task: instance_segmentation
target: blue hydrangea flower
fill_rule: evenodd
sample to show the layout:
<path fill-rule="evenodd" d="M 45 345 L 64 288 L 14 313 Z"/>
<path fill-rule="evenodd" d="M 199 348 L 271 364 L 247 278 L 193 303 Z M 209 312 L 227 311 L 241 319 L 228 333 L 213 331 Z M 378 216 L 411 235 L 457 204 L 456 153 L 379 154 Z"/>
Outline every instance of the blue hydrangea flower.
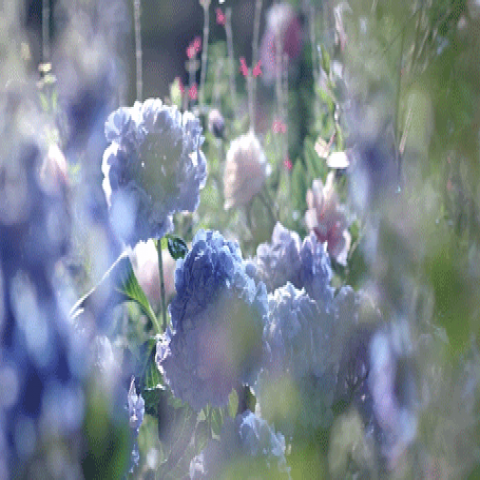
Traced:
<path fill-rule="evenodd" d="M 160 238 L 173 229 L 172 217 L 175 212 L 184 211 L 195 212 L 199 202 L 199 190 L 204 186 L 206 179 L 206 159 L 200 148 L 203 142 L 202 130 L 199 122 L 190 111 L 182 114 L 174 107 L 163 105 L 160 99 L 150 99 L 142 103 L 136 102 L 133 107 L 122 107 L 111 114 L 105 125 L 105 135 L 110 144 L 104 153 L 102 167 L 104 178 L 103 186 L 109 206 L 112 223 L 117 235 L 129 245 L 133 246 L 141 240 L 146 241 L 150 238 Z"/>
<path fill-rule="evenodd" d="M 382 432 L 377 437 L 382 439 L 381 444 L 382 453 L 391 468 L 395 466 L 405 450 L 416 437 L 418 421 L 416 409 L 416 389 L 412 361 L 412 352 L 413 348 L 407 323 L 403 321 L 390 324 L 388 328 L 378 331 L 373 335 L 369 344 L 369 353 L 370 367 L 367 382 L 372 401 L 372 409 L 373 417 L 370 421 Z"/>
<path fill-rule="evenodd" d="M 307 236 L 302 243 L 298 234 L 287 229 L 277 222 L 272 235 L 272 242 L 259 245 L 257 249 L 257 254 L 254 260 L 258 277 L 265 282 L 269 293 L 289 282 L 299 289 L 304 288 L 311 298 L 326 304 L 332 299 L 333 290 L 330 286 L 332 274 L 330 260 L 321 243 L 317 241 L 314 235 Z"/>
<path fill-rule="evenodd" d="M 218 478 L 271 478 L 290 479 L 290 471 L 285 458 L 285 440 L 282 434 L 274 432 L 267 422 L 247 410 L 242 414 L 237 416 L 235 420 L 228 418 L 223 425 L 219 440 L 211 440 L 205 450 L 190 462 L 190 479 L 195 480 Z"/>
<path fill-rule="evenodd" d="M 178 261 L 175 276 L 176 295 L 169 307 L 174 332 L 167 332 L 157 346 L 157 364 L 174 394 L 198 410 L 210 402 L 214 407 L 227 404 L 231 389 L 243 383 L 252 384 L 255 380 L 259 362 L 267 350 L 262 334 L 268 311 L 267 293 L 263 283 L 256 283 L 251 276 L 251 270 L 242 259 L 238 245 L 224 239 L 218 232 L 200 231 L 193 240 L 192 249 L 184 259 Z"/>
<path fill-rule="evenodd" d="M 335 320 L 334 314 L 311 299 L 306 293 L 295 288 L 290 282 L 284 286 L 277 288 L 274 294 L 269 294 L 269 321 L 264 331 L 264 336 L 271 349 L 271 360 L 260 373 L 255 389 L 259 406 L 263 417 L 274 423 L 284 434 L 293 435 L 300 430 L 304 436 L 321 426 L 328 426 L 332 420 L 331 406 L 333 402 L 334 373 L 330 359 L 331 351 L 330 346 Z"/>

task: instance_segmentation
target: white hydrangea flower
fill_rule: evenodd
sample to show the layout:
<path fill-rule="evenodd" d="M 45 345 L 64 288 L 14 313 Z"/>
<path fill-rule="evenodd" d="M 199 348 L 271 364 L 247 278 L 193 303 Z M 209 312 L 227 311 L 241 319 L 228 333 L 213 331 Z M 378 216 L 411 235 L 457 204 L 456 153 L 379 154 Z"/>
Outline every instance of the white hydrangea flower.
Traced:
<path fill-rule="evenodd" d="M 233 140 L 227 153 L 227 157 L 224 175 L 224 185 L 225 209 L 248 204 L 256 194 L 260 192 L 269 173 L 270 168 L 262 148 L 258 139 L 252 131 L 247 134 L 239 137 Z"/>

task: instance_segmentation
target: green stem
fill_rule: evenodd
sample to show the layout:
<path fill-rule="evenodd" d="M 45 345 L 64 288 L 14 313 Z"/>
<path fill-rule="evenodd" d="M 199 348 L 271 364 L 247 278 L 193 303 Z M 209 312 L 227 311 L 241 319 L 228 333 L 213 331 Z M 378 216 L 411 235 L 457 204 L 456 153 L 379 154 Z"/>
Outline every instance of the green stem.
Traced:
<path fill-rule="evenodd" d="M 142 59 L 141 27 L 141 0 L 133 0 L 134 14 L 134 20 L 135 42 L 136 71 L 136 98 L 138 101 L 142 101 L 143 92 Z"/>
<path fill-rule="evenodd" d="M 167 327 L 166 302 L 164 276 L 163 267 L 162 251 L 161 244 L 161 240 L 157 240 L 156 245 L 158 257 L 159 272 L 160 280 L 161 293 L 162 315 L 162 331 L 165 332 Z"/>
<path fill-rule="evenodd" d="M 275 225 L 278 221 L 278 217 L 275 213 L 272 206 L 273 204 L 272 200 L 269 194 L 266 185 L 262 192 L 260 192 L 259 197 L 266 207 L 270 216 L 274 223 Z"/>

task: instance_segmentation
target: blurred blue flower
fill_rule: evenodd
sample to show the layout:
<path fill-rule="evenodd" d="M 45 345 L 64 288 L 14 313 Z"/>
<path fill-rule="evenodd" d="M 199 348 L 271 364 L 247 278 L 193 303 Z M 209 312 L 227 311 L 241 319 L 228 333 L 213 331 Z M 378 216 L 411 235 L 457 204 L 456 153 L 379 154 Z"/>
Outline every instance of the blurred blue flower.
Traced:
<path fill-rule="evenodd" d="M 239 415 L 234 419 L 227 418 L 222 428 L 219 440 L 211 440 L 204 451 L 190 462 L 190 479 L 195 480 L 218 478 L 290 478 L 290 471 L 285 458 L 285 440 L 282 434 L 274 432 L 267 422 L 247 410 L 243 414 Z"/>
<path fill-rule="evenodd" d="M 169 307 L 174 332 L 168 332 L 157 346 L 157 364 L 175 395 L 199 410 L 209 402 L 215 406 L 226 405 L 231 389 L 243 383 L 250 384 L 254 382 L 260 360 L 267 350 L 262 334 L 268 311 L 267 294 L 263 283 L 258 283 L 249 275 L 251 271 L 242 259 L 238 245 L 226 240 L 217 232 L 199 231 L 193 240 L 192 248 L 184 260 L 178 260 L 175 275 L 176 296 Z"/>
<path fill-rule="evenodd" d="M 146 241 L 150 238 L 160 238 L 173 229 L 172 217 L 175 212 L 186 211 L 194 212 L 199 205 L 199 191 L 205 184 L 207 172 L 206 159 L 200 148 L 203 142 L 202 129 L 199 122 L 192 113 L 186 111 L 183 115 L 174 107 L 166 106 L 158 99 L 150 99 L 142 103 L 136 102 L 133 107 L 122 107 L 111 114 L 105 125 L 105 136 L 111 144 L 105 151 L 103 158 L 102 169 L 104 176 L 103 186 L 109 207 L 111 220 L 117 235 L 132 247 L 141 240 Z"/>
<path fill-rule="evenodd" d="M 331 406 L 333 402 L 334 370 L 331 361 L 331 341 L 334 331 L 335 317 L 332 311 L 327 310 L 311 299 L 306 293 L 295 288 L 290 282 L 284 286 L 277 288 L 274 294 L 269 294 L 269 321 L 264 331 L 264 336 L 271 349 L 271 361 L 266 364 L 258 379 L 255 390 L 262 416 L 273 422 L 284 434 L 291 435 L 300 431 L 307 436 L 320 426 L 328 426 L 332 420 Z M 288 393 L 286 402 L 278 402 L 278 390 L 284 388 Z"/>
<path fill-rule="evenodd" d="M 304 288 L 311 298 L 326 305 L 333 297 L 333 290 L 330 286 L 332 274 L 329 256 L 325 251 L 322 244 L 318 242 L 313 234 L 305 238 L 302 244 L 298 234 L 285 228 L 277 222 L 272 235 L 272 242 L 259 245 L 257 249 L 257 254 L 254 260 L 257 271 L 258 278 L 265 282 L 269 293 L 289 282 L 299 289 Z"/>
<path fill-rule="evenodd" d="M 145 413 L 145 403 L 143 397 L 136 392 L 135 381 L 133 377 L 132 378 L 127 398 L 129 419 L 129 423 L 133 434 L 134 440 L 131 462 L 130 472 L 133 472 L 134 466 L 138 464 L 140 456 L 138 446 L 137 439 L 140 427 L 143 421 Z"/>

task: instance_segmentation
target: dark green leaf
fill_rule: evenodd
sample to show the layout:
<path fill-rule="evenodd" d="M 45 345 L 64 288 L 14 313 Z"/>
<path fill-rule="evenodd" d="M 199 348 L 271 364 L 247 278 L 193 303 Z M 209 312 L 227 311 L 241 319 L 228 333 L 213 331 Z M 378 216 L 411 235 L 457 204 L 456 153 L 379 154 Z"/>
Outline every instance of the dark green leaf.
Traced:
<path fill-rule="evenodd" d="M 184 240 L 179 237 L 167 235 L 168 245 L 168 249 L 170 254 L 174 260 L 182 259 L 187 255 L 188 251 L 188 247 Z"/>
<path fill-rule="evenodd" d="M 136 278 L 129 258 L 127 253 L 123 253 L 115 262 L 105 274 L 97 285 L 81 298 L 72 308 L 70 312 L 71 317 L 75 318 L 82 314 L 85 309 L 90 307 L 97 312 L 101 312 L 114 307 L 119 304 L 126 301 L 133 301 L 139 305 L 143 313 L 147 316 L 158 331 L 160 331 L 156 317 L 142 288 Z"/>

